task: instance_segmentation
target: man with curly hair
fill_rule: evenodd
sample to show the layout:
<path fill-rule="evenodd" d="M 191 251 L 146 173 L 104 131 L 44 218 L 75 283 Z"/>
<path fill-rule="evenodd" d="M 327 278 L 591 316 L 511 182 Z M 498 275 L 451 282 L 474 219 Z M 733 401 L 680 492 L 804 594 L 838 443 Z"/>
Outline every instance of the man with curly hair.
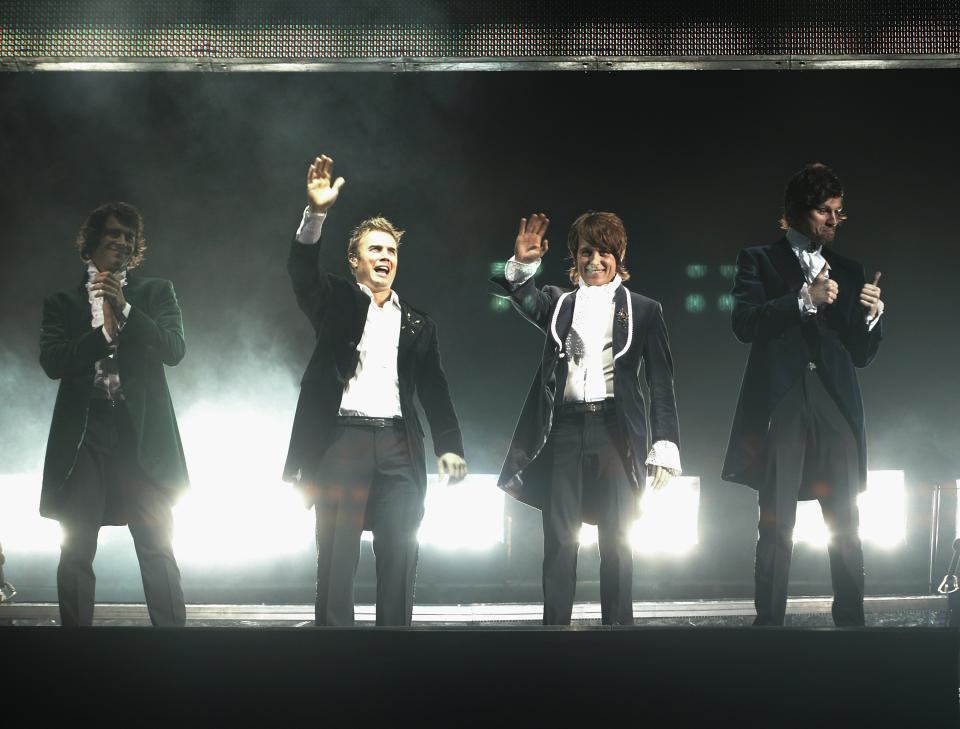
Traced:
<path fill-rule="evenodd" d="M 680 475 L 679 434 L 673 379 L 673 364 L 661 304 L 624 287 L 630 276 L 625 264 L 627 237 L 622 220 L 611 212 L 586 212 L 573 221 L 566 240 L 573 264 L 568 273 L 574 290 L 553 286 L 537 287 L 534 276 L 549 245 L 545 235 L 550 220 L 541 213 L 521 219 L 513 257 L 506 263 L 504 276 L 493 278 L 507 293 L 518 312 L 546 334 L 541 364 L 532 384 L 498 482 L 510 494 L 542 511 L 544 538 L 543 583 L 545 625 L 569 625 L 572 615 L 581 522 L 596 523 L 599 532 L 601 617 L 604 624 L 632 624 L 633 556 L 629 536 L 637 515 L 638 497 L 650 470 L 653 489 L 661 489 L 673 475 Z M 639 379 L 641 363 L 649 386 L 652 447 L 648 444 L 646 407 Z"/>
<path fill-rule="evenodd" d="M 136 547 L 150 620 L 156 626 L 184 626 L 185 608 L 178 567 L 172 548 L 173 522 L 171 507 L 177 494 L 188 485 L 188 476 L 175 416 L 163 369 L 178 364 L 185 354 L 182 315 L 170 281 L 139 276 L 131 272 L 142 260 L 146 249 L 143 218 L 137 209 L 128 203 L 112 202 L 92 210 L 75 241 L 85 268 L 82 282 L 48 296 L 44 301 L 39 361 L 47 376 L 60 381 L 45 458 L 40 514 L 61 521 L 63 535 L 57 581 L 61 624 L 67 627 L 92 625 L 95 595 L 94 561 L 99 530 L 102 525 L 128 525 Z"/>

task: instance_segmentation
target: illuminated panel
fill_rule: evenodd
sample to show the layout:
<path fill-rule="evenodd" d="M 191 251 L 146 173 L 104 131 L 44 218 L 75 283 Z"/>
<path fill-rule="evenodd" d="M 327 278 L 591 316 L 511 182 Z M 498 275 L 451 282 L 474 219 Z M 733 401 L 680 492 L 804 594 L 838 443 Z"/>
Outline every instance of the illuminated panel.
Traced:
<path fill-rule="evenodd" d="M 700 478 L 682 476 L 672 478 L 665 488 L 655 491 L 648 486 L 640 500 L 640 515 L 630 532 L 630 542 L 635 552 L 643 554 L 685 554 L 698 544 L 698 526 Z M 597 526 L 583 523 L 580 534 L 580 544 L 596 544 L 598 537 Z"/>
<path fill-rule="evenodd" d="M 574 0 L 520 4 L 491 0 L 447 4 L 414 0 L 385 3 L 285 2 L 247 0 L 236 2 L 189 2 L 185 0 L 90 0 L 79 4 L 70 0 L 5 0 L 0 5 L 0 57 L 33 58 L 120 58 L 273 59 L 284 61 L 319 59 L 450 58 L 511 58 L 584 57 L 633 58 L 931 54 L 960 53 L 960 5 L 950 0 L 883 1 L 859 0 L 767 0 L 762 3 L 713 3 L 710 8 L 686 8 L 680 3 L 605 3 L 602 11 Z"/>
<path fill-rule="evenodd" d="M 38 511 L 41 482 L 41 473 L 0 475 L 0 539 L 7 553 L 17 552 L 26 553 L 58 553 L 61 539 L 59 522 L 41 517 Z"/>
<path fill-rule="evenodd" d="M 862 540 L 882 548 L 892 548 L 902 545 L 906 539 L 906 493 L 903 470 L 882 470 L 868 472 L 867 488 L 858 498 L 860 518 L 860 535 Z M 825 549 L 829 540 L 829 533 L 824 523 L 817 500 L 798 502 L 797 517 L 794 532 L 794 541 Z"/>

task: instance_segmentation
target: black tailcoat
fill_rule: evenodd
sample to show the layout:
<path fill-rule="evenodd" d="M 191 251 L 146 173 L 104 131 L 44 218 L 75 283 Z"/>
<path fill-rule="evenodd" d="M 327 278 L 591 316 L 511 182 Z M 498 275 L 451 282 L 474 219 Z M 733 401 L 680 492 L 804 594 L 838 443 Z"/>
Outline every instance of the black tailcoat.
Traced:
<path fill-rule="evenodd" d="M 362 337 L 371 300 L 354 281 L 321 271 L 318 267 L 320 245 L 301 244 L 294 239 L 288 259 L 288 270 L 299 306 L 309 319 L 316 333 L 316 345 L 303 377 L 283 477 L 304 487 L 316 486 L 317 469 L 334 430 L 345 385 L 354 376 L 359 359 L 357 347 Z M 410 306 L 401 298 L 401 322 L 397 364 L 401 410 L 412 463 L 424 492 L 426 488 L 426 470 L 423 441 L 424 432 L 414 405 L 414 395 L 418 394 L 429 424 L 436 455 L 451 452 L 463 456 L 462 436 L 441 362 L 436 324 L 426 315 Z"/>
<path fill-rule="evenodd" d="M 830 277 L 839 284 L 839 296 L 832 305 L 821 307 L 817 315 L 803 319 L 798 303 L 799 292 L 805 281 L 799 260 L 785 237 L 771 245 L 746 248 L 739 253 L 733 295 L 735 301 L 731 324 L 737 339 L 751 346 L 722 473 L 723 479 L 759 489 L 764 487 L 767 458 L 767 432 L 771 414 L 786 392 L 800 380 L 809 362 L 813 362 L 827 389 L 848 421 L 857 441 L 860 465 L 860 491 L 866 487 L 866 455 L 863 405 L 855 369 L 868 365 L 876 355 L 882 336 L 882 319 L 869 332 L 865 323 L 866 309 L 859 303 L 859 294 L 865 282 L 865 272 L 861 264 L 824 246 L 822 253 L 830 267 Z M 811 498 L 804 491 L 801 498 Z"/>
<path fill-rule="evenodd" d="M 642 362 L 651 397 L 650 420 L 653 441 L 666 440 L 679 445 L 679 431 L 673 381 L 673 363 L 661 305 L 656 301 L 633 292 L 621 284 L 614 294 L 613 350 L 614 354 L 614 386 L 616 414 L 629 448 L 627 470 L 634 487 L 639 490 L 645 483 L 645 461 L 648 447 L 646 407 L 639 379 Z M 512 292 L 506 278 L 494 276 L 493 281 L 507 291 L 516 310 L 546 334 L 540 367 L 535 376 L 524 405 L 498 481 L 499 486 L 519 500 L 541 509 L 550 486 L 550 459 L 539 457 L 550 435 L 555 409 L 562 401 L 568 368 L 566 341 L 572 324 L 577 292 L 551 286 L 538 289 L 533 277 Z M 584 519 L 592 521 L 593 515 L 585 514 Z"/>
<path fill-rule="evenodd" d="M 164 372 L 164 365 L 173 366 L 181 361 L 185 353 L 182 317 L 172 283 L 166 280 L 141 277 L 129 272 L 123 294 L 131 306 L 129 319 L 117 338 L 117 358 L 120 380 L 129 414 L 136 430 L 137 460 L 155 486 L 173 494 L 188 486 L 188 475 L 177 423 Z M 81 285 L 56 292 L 44 300 L 40 345 L 40 365 L 49 377 L 60 381 L 45 457 L 40 509 L 42 516 L 60 518 L 59 500 L 64 484 L 72 469 L 85 431 L 88 409 L 94 386 L 95 363 L 109 354 L 110 348 L 101 328 L 91 328 L 92 315 L 87 293 L 85 276 Z"/>

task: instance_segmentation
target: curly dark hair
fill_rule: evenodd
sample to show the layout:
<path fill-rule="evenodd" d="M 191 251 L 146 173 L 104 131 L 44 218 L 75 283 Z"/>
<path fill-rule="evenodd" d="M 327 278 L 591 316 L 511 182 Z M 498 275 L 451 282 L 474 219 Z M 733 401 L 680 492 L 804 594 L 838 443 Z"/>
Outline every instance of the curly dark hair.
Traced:
<path fill-rule="evenodd" d="M 779 222 L 781 228 L 785 230 L 803 214 L 819 206 L 828 199 L 844 196 L 843 187 L 838 177 L 826 164 L 816 162 L 808 164 L 790 178 L 785 191 L 783 213 Z M 846 220 L 846 215 L 840 214 L 839 221 Z"/>
<path fill-rule="evenodd" d="M 609 212 L 599 212 L 589 211 L 580 215 L 572 224 L 568 233 L 567 243 L 569 254 L 575 264 L 568 271 L 570 281 L 576 285 L 580 278 L 576 263 L 579 244 L 582 239 L 603 253 L 611 253 L 617 261 L 617 272 L 623 281 L 629 280 L 630 274 L 624 264 L 627 242 L 627 236 L 623 222 L 616 214 Z"/>
<path fill-rule="evenodd" d="M 127 269 L 133 269 L 141 263 L 144 257 L 147 247 L 144 235 L 144 221 L 142 215 L 136 207 L 126 202 L 110 202 L 99 206 L 91 212 L 79 230 L 74 242 L 82 260 L 87 261 L 91 259 L 93 252 L 99 244 L 107 218 L 112 215 L 116 217 L 119 222 L 135 231 L 136 237 L 134 244 L 134 252 L 127 265 Z"/>

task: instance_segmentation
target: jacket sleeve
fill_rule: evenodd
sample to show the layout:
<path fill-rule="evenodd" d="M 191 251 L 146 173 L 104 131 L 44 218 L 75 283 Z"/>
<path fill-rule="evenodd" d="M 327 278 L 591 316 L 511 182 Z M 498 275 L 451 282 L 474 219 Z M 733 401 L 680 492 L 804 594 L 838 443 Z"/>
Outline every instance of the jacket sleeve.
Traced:
<path fill-rule="evenodd" d="M 860 265 L 856 273 L 858 279 L 851 293 L 855 300 L 851 304 L 851 315 L 849 320 L 844 322 L 841 332 L 841 340 L 849 353 L 854 366 L 860 368 L 867 367 L 877 354 L 882 337 L 883 321 L 883 316 L 872 329 L 868 329 L 865 319 L 865 310 L 859 302 L 859 293 L 866 281 L 865 270 Z"/>
<path fill-rule="evenodd" d="M 738 255 L 736 276 L 733 290 L 734 306 L 731 319 L 733 331 L 738 340 L 744 343 L 767 340 L 777 336 L 787 329 L 801 324 L 801 316 L 798 301 L 798 292 L 789 292 L 780 297 L 768 300 L 760 276 L 758 263 L 754 255 L 748 250 L 742 250 Z"/>
<path fill-rule="evenodd" d="M 674 368 L 666 325 L 662 313 L 662 306 L 657 303 L 647 330 L 647 336 L 644 343 L 643 356 L 645 367 L 645 374 L 651 398 L 650 413 L 652 442 L 664 440 L 670 441 L 680 447 L 678 418 L 674 386 Z"/>
<path fill-rule="evenodd" d="M 503 298 L 509 298 L 514 308 L 526 319 L 546 333 L 549 327 L 553 306 L 557 297 L 550 295 L 555 287 L 548 287 L 542 290 L 537 287 L 535 277 L 531 276 L 528 280 L 514 289 L 504 276 L 494 276 L 490 280 L 501 288 L 506 293 L 497 295 Z"/>
<path fill-rule="evenodd" d="M 287 263 L 287 269 L 298 305 L 307 316 L 315 330 L 319 330 L 325 309 L 329 302 L 332 287 L 328 276 L 319 270 L 319 257 L 320 247 L 319 243 L 310 245 L 300 243 L 294 239 L 291 245 Z"/>
<path fill-rule="evenodd" d="M 462 434 L 450 395 L 448 382 L 441 361 L 437 332 L 437 328 L 433 324 L 429 343 L 425 354 L 419 363 L 417 379 L 417 389 L 430 429 L 436 456 L 451 452 L 464 456 Z"/>
<path fill-rule="evenodd" d="M 172 282 L 163 280 L 157 291 L 150 299 L 150 311 L 149 315 L 141 306 L 132 305 L 128 321 L 118 336 L 118 345 L 125 350 L 136 349 L 149 352 L 167 366 L 175 366 L 184 358 L 186 349 L 181 311 Z"/>
<path fill-rule="evenodd" d="M 44 372 L 52 379 L 59 379 L 75 375 L 81 375 L 92 368 L 95 362 L 109 354 L 110 346 L 104 336 L 102 327 L 93 328 L 76 338 L 70 338 L 67 333 L 65 302 L 63 298 L 55 294 L 44 300 L 41 328 L 39 361 Z"/>

